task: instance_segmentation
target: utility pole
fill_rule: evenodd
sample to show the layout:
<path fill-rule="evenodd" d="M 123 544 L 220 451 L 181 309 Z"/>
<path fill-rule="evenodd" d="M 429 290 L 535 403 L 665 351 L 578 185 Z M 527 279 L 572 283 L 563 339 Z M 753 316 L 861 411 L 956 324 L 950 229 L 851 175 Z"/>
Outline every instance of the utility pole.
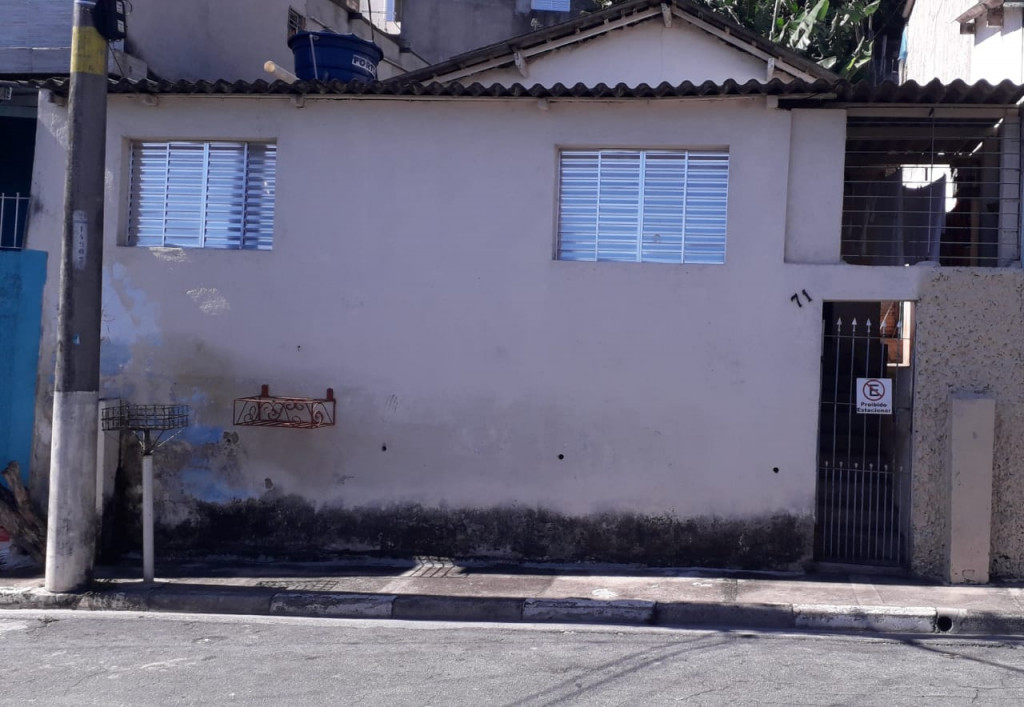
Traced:
<path fill-rule="evenodd" d="M 97 0 L 74 0 L 70 77 L 68 161 L 65 188 L 65 209 L 61 256 L 57 353 L 53 413 L 45 581 L 45 588 L 52 592 L 81 591 L 91 581 L 96 547 L 97 516 L 95 508 L 101 306 L 108 41 L 98 32 L 94 17 Z"/>

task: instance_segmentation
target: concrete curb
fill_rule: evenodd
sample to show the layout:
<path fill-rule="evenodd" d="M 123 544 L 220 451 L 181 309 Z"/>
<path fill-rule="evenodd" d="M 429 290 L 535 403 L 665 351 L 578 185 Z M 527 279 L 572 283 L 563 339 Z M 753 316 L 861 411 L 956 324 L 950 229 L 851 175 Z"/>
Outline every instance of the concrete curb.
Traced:
<path fill-rule="evenodd" d="M 794 623 L 797 628 L 819 630 L 863 630 L 882 633 L 936 633 L 937 609 L 922 607 L 890 607 L 835 605 L 793 605 Z"/>
<path fill-rule="evenodd" d="M 304 592 L 255 587 L 207 586 L 180 587 L 170 583 L 127 589 L 111 588 L 80 594 L 53 594 L 37 588 L 0 588 L 0 609 L 67 609 L 113 611 L 207 613 L 282 616 L 453 621 L 574 623 L 716 628 L 730 630 L 759 629 L 920 634 L 1024 635 L 1024 615 L 1004 612 L 942 608 L 806 604 L 746 604 L 602 600 L 583 598 L 518 598 Z"/>
<path fill-rule="evenodd" d="M 529 622 L 574 622 L 649 625 L 653 620 L 656 603 L 649 601 L 577 599 L 528 599 L 523 602 L 522 620 Z"/>
<path fill-rule="evenodd" d="M 73 594 L 52 593 L 40 588 L 20 589 L 0 588 L 0 609 L 76 609 L 81 599 L 81 595 Z"/>

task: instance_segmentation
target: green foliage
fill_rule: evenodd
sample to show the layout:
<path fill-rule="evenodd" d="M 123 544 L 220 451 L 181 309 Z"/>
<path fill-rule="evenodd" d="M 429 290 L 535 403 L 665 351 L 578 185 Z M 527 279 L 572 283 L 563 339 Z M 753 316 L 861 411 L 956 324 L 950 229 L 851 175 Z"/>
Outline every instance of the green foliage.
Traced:
<path fill-rule="evenodd" d="M 862 78 L 871 59 L 872 43 L 868 31 L 869 20 L 878 10 L 882 0 L 698 0 L 715 12 L 759 34 L 784 47 L 803 54 L 820 65 L 850 80 Z M 598 6 L 607 7 L 626 0 L 597 0 Z"/>

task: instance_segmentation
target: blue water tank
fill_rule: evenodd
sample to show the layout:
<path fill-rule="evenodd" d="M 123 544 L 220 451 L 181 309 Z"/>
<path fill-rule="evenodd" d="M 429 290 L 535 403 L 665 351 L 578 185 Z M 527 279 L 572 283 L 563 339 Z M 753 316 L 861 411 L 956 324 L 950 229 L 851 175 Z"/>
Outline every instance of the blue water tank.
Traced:
<path fill-rule="evenodd" d="M 377 79 L 377 66 L 383 57 L 383 52 L 377 45 L 351 34 L 346 35 L 329 32 L 298 32 L 287 41 L 294 55 L 295 73 L 300 80 L 330 80 L 371 82 Z"/>

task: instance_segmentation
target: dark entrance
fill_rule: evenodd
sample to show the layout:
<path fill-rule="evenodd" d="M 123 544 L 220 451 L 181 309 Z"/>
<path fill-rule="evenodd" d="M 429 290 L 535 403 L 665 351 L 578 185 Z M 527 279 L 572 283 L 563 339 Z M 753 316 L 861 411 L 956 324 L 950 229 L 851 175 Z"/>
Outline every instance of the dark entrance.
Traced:
<path fill-rule="evenodd" d="M 913 388 L 913 305 L 909 302 L 826 302 L 823 307 L 824 329 L 819 425 L 815 550 L 818 561 L 876 565 L 903 565 L 906 559 L 904 523 L 908 501 L 910 462 L 910 434 Z"/>

